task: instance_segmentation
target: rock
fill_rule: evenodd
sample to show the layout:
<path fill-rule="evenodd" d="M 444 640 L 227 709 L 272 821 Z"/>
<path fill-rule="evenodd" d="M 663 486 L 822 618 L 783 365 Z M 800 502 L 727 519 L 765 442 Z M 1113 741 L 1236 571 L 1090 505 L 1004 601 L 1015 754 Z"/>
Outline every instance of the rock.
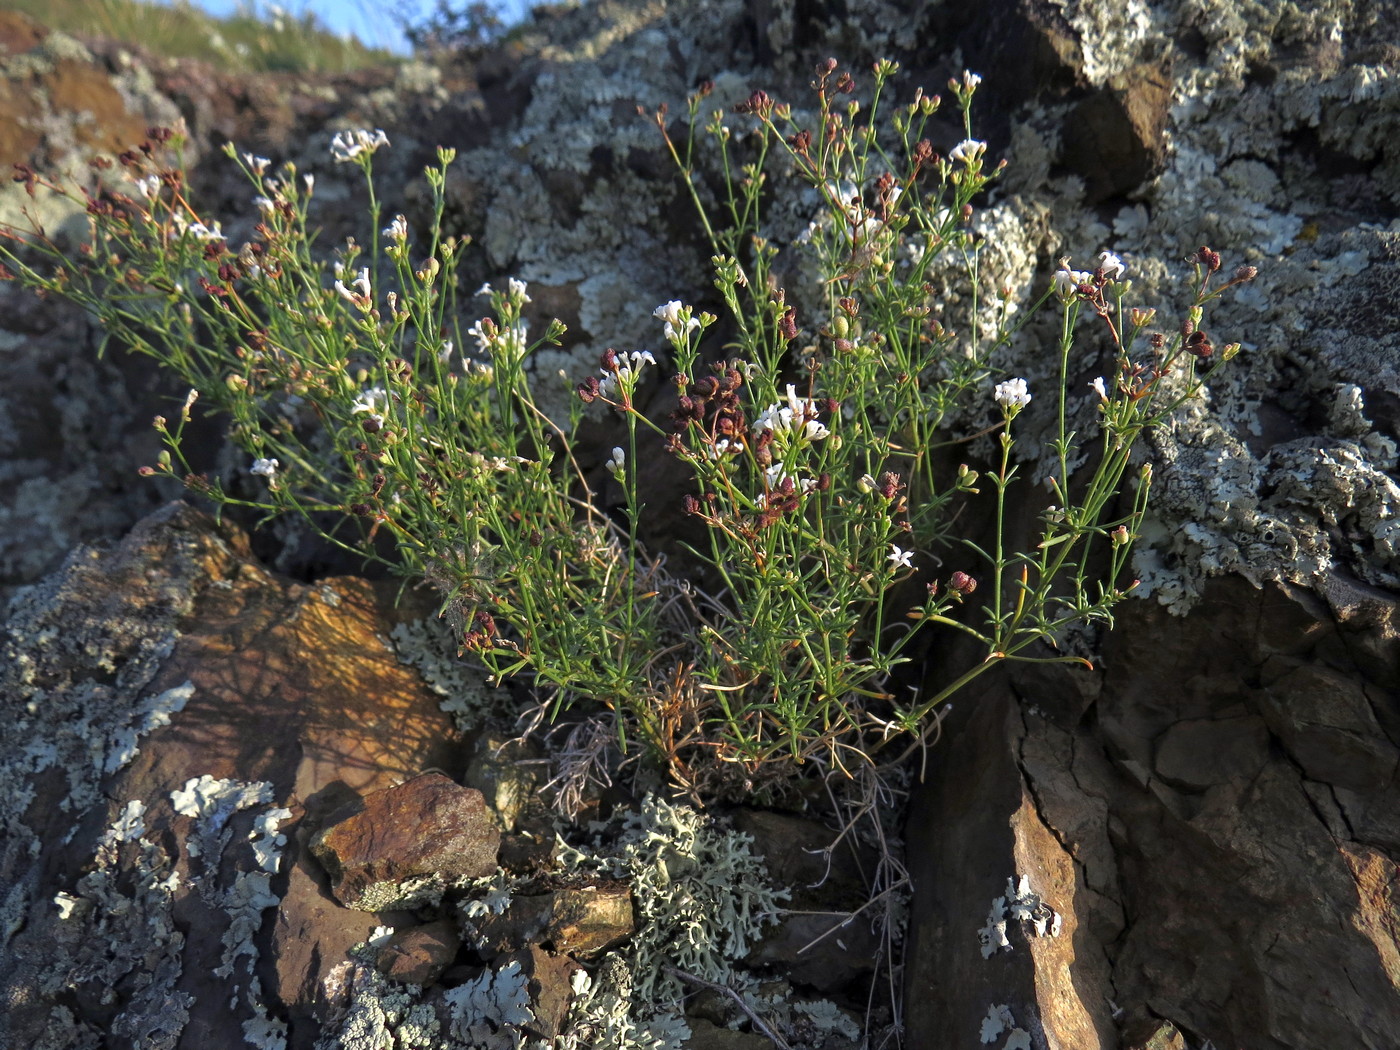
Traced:
<path fill-rule="evenodd" d="M 468 918 L 467 923 L 481 949 L 490 953 L 510 953 L 534 944 L 548 947 L 557 953 L 589 958 L 617 944 L 637 930 L 630 888 L 627 883 L 603 880 L 588 885 L 563 887 L 542 893 L 524 892 L 514 896 L 504 911 Z"/>
<path fill-rule="evenodd" d="M 1172 1023 L 1124 1032 L 1125 1046 L 1181 1046 L 1180 1029 L 1196 1039 L 1275 1050 L 1381 1046 L 1400 1023 L 1400 949 L 1391 887 L 1400 876 L 1394 769 L 1400 751 L 1372 713 L 1395 702 L 1395 682 L 1372 680 L 1352 662 L 1344 639 L 1365 628 L 1334 621 L 1332 609 L 1298 590 L 1223 579 L 1208 586 L 1209 603 L 1184 620 L 1170 620 L 1147 604 L 1130 605 L 1104 646 L 1102 686 L 1090 715 L 1066 725 L 1037 714 L 1049 678 L 1015 676 L 963 702 L 972 712 L 944 729 L 950 742 L 911 807 L 909 865 L 917 887 L 910 930 L 909 1031 L 915 1040 L 941 1046 L 976 1023 L 974 1003 L 1008 1007 L 1017 1025 L 1051 1046 L 1106 1048 L 1117 1038 L 1101 1006 L 1111 998 L 1132 1017 L 1169 1017 Z M 992 896 L 1011 914 L 1009 888 L 997 890 L 998 869 L 1028 875 L 1030 889 L 1060 917 L 1060 936 L 1036 936 L 1035 925 L 1008 921 L 984 960 L 971 937 Z M 1386 668 L 1394 654 L 1373 645 L 1367 667 Z M 1326 981 L 1330 972 L 1345 972 L 1344 983 Z M 1023 690 L 1021 710 L 1009 694 Z"/>
<path fill-rule="evenodd" d="M 397 931 L 376 951 L 375 964 L 380 973 L 396 982 L 426 987 L 434 984 L 454 960 L 461 945 L 461 936 L 456 924 L 446 920 L 441 920 Z"/>
<path fill-rule="evenodd" d="M 1144 1018 L 1141 1022 L 1125 1026 L 1123 1033 L 1123 1050 L 1186 1050 L 1186 1042 L 1179 1030 L 1171 1022 L 1158 1019 Z"/>
<path fill-rule="evenodd" d="M 1166 70 L 1149 65 L 1137 66 L 1116 77 L 1075 105 L 1064 122 L 1061 162 L 1067 167 L 1085 178 L 1085 202 L 1091 204 L 1130 193 L 1160 169 L 1166 157 L 1167 144 L 1165 135 L 1172 98 L 1172 79 Z"/>
<path fill-rule="evenodd" d="M 538 1039 L 553 1040 L 563 1032 L 573 996 L 572 978 L 581 968 L 572 958 L 549 953 L 534 944 L 501 959 L 501 965 L 507 965 L 512 961 L 518 962 L 528 979 L 527 988 L 533 1020 L 524 1027 Z"/>
<path fill-rule="evenodd" d="M 749 965 L 776 967 L 795 983 L 807 985 L 824 994 L 839 991 L 875 970 L 881 941 L 859 915 L 843 927 L 843 917 L 826 915 L 783 915 L 775 927 L 765 931 L 762 939 L 745 959 Z"/>
<path fill-rule="evenodd" d="M 487 733 L 478 737 L 463 779 L 465 785 L 480 790 L 506 833 L 514 832 L 523 815 L 548 812 L 539 792 L 548 777 L 548 761 L 537 746 Z"/>
<path fill-rule="evenodd" d="M 432 694 L 389 651 L 377 633 L 382 609 L 364 580 L 333 580 L 306 587 L 273 577 L 251 559 L 245 536 L 177 503 L 147 519 L 110 551 L 78 549 L 59 573 L 13 597 L 4 629 L 0 679 L 7 715 L 0 725 L 11 760 L 0 775 L 7 798 L 14 800 L 3 855 L 10 941 L 0 961 L 0 986 L 11 1007 L 0 1018 L 0 1044 L 81 1045 L 95 1031 L 158 1049 L 186 1039 L 213 1050 L 242 1045 L 242 1025 L 285 1032 L 295 1047 L 315 1041 L 317 988 L 324 975 L 372 931 L 377 919 L 336 906 L 303 854 L 301 820 L 331 797 L 374 791 L 427 766 L 453 763 L 456 733 Z"/>
<path fill-rule="evenodd" d="M 330 818 L 330 823 L 311 840 L 310 850 L 330 874 L 332 891 L 342 905 L 366 912 L 413 905 L 453 884 L 494 874 L 500 836 L 480 791 L 462 787 L 441 773 L 425 773 L 401 784 L 370 795 Z"/>
<path fill-rule="evenodd" d="M 682 1044 L 685 1050 L 769 1050 L 774 1045 L 767 1037 L 757 1033 L 740 1031 L 724 1027 L 720 1027 L 707 1020 L 699 1019 L 690 1022 L 691 1034 Z"/>
<path fill-rule="evenodd" d="M 763 858 L 773 884 L 790 888 L 794 896 L 790 907 L 795 910 L 848 906 L 853 901 L 863 901 L 866 890 L 862 869 L 873 870 L 874 857 L 869 849 L 859 846 L 855 836 L 847 836 L 837 843 L 838 833 L 818 822 L 786 814 L 741 807 L 732 817 L 735 830 L 753 837 L 752 853 Z"/>

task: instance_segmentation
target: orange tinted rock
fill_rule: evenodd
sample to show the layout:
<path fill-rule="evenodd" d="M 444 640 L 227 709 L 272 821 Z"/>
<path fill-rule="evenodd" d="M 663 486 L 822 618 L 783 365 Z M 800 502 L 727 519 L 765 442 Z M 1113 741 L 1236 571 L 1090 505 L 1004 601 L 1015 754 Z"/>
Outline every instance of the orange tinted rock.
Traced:
<path fill-rule="evenodd" d="M 453 883 L 493 874 L 501 837 L 480 791 L 462 787 L 441 773 L 426 773 L 395 787 L 369 795 L 350 814 L 337 818 L 311 841 L 311 851 L 331 875 L 333 894 L 347 907 L 371 911 L 406 906 Z"/>

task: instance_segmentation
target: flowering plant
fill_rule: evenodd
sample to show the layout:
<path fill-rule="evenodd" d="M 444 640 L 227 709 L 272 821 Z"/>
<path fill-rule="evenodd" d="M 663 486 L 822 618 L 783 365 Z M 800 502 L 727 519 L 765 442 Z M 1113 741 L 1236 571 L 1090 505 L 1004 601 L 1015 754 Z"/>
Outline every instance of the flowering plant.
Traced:
<path fill-rule="evenodd" d="M 1130 587 L 1126 563 L 1146 506 L 1150 469 L 1129 470 L 1135 445 L 1238 348 L 1215 349 L 1199 326 L 1222 264 L 1208 248 L 1195 254 L 1194 298 L 1172 336 L 1152 329 L 1153 311 L 1127 308 L 1126 265 L 1106 251 L 1091 272 L 1062 266 L 1028 307 L 1015 312 L 1009 288 L 988 295 L 972 219 L 996 172 L 970 127 L 976 75 L 949 82 L 966 136 L 942 157 L 925 133 L 941 101 L 920 91 L 895 111 L 887 134 L 876 123 L 895 64 L 878 63 L 864 107 L 855 78 L 829 63 L 817 71 L 815 109 L 803 115 L 757 91 L 737 112 L 747 131 L 737 136 L 723 111 L 701 120 L 705 88 L 691 97 L 684 141 L 655 114 L 709 240 L 722 318 L 673 300 L 654 311 L 669 350 L 605 351 L 597 374 L 579 378 L 568 419 L 541 410 L 530 355 L 566 334 L 557 320 L 531 341 L 524 318 L 530 290 L 519 280 L 480 289 L 490 314 L 473 318 L 456 285 L 465 242 L 442 235 L 448 149 L 426 173 L 433 203 L 416 244 L 406 216 L 384 222 L 372 168 L 384 131 L 337 134 L 332 158 L 361 169 L 370 198 L 368 247 L 347 238 L 329 258 L 314 253 L 307 218 L 315 179 L 228 148 L 255 190 L 253 238 L 235 247 L 187 198 L 177 135 L 160 128 L 120 159 L 129 187 L 65 188 L 21 167 L 18 180 L 80 199 L 90 218 L 90 240 L 71 258 L 40 230 L 7 232 L 5 276 L 82 304 L 121 343 L 157 359 L 193 388 L 174 422 L 156 419 L 167 448 L 147 473 L 173 476 L 216 504 L 304 516 L 326 540 L 438 586 L 465 650 L 501 676 L 526 672 L 551 695 L 554 713 L 582 702 L 612 718 L 621 743 L 638 737 L 678 780 L 695 786 L 719 769 L 780 772 L 805 761 L 849 769 L 895 739 L 920 739 L 937 704 L 1003 660 L 1075 660 L 1052 648 L 1071 624 L 1106 620 Z M 1055 504 L 1041 515 L 1029 550 L 1009 550 L 1004 536 L 1021 413 L 1053 415 L 1047 479 Z M 679 495 L 702 540 L 686 547 L 694 572 L 668 573 L 638 482 L 639 460 L 664 454 L 684 465 L 689 491 Z M 1024 378 L 994 380 L 994 358 L 1042 308 L 1060 312 L 1059 384 L 1033 392 Z M 1069 387 L 1078 321 L 1089 313 L 1112 345 L 1114 369 L 1091 385 L 1098 414 L 1091 439 L 1074 430 Z M 182 435 L 196 398 L 225 416 L 248 465 L 240 475 L 209 476 L 189 463 Z M 963 632 L 984 648 L 983 658 L 928 686 L 906 674 L 933 629 Z M 780 245 L 764 223 L 771 174 L 808 186 L 816 215 L 804 236 Z M 981 471 L 949 459 L 952 420 L 977 417 L 993 461 Z M 582 447 L 579 425 L 601 405 L 621 424 L 609 452 Z M 957 535 L 958 508 L 988 490 L 994 504 L 988 536 Z M 669 419 L 646 415 L 637 394 L 659 376 L 676 388 Z M 605 514 L 585 463 L 600 462 L 622 494 L 623 514 Z M 964 288 L 963 332 L 945 326 L 939 295 L 956 278 Z M 699 176 L 704 137 L 715 160 L 713 198 Z M 806 275 L 788 293 L 779 273 Z"/>

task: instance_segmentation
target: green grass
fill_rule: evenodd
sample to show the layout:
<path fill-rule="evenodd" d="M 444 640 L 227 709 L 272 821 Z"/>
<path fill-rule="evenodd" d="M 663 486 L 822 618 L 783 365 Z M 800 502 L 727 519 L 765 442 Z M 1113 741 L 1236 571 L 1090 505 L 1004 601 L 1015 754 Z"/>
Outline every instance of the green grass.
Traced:
<path fill-rule="evenodd" d="M 81 36 L 98 36 L 136 44 L 163 57 L 199 59 L 227 72 L 340 72 L 398 62 L 401 58 L 386 50 L 367 47 L 355 38 L 345 39 L 328 30 L 312 12 L 288 13 L 270 5 L 248 3 L 236 14 L 221 18 L 210 16 L 186 0 L 160 4 L 149 0 L 0 0 L 0 10 L 18 11 L 31 16 L 49 28 Z"/>

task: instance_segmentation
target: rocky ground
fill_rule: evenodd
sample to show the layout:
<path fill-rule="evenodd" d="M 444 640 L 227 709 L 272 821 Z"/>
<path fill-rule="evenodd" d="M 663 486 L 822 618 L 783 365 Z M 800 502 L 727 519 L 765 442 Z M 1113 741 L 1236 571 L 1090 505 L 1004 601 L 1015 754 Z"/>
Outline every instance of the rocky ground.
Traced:
<path fill-rule="evenodd" d="M 341 78 L 240 80 L 108 42 L 71 40 L 0 14 L 0 160 L 50 168 L 125 145 L 152 123 L 187 122 L 198 188 L 231 216 L 249 209 L 218 151 L 224 140 L 323 173 L 330 134 L 345 127 L 385 127 L 391 180 L 405 188 L 439 143 L 463 151 L 450 218 L 480 246 L 469 279 L 526 278 L 540 313 L 564 318 L 576 340 L 540 367 L 589 370 L 601 346 L 645 343 L 656 303 L 706 294 L 700 254 L 657 140 L 634 106 L 679 101 L 702 78 L 734 102 L 756 87 L 795 98 L 816 59 L 899 58 L 913 82 L 936 86 L 966 66 L 984 74 L 990 151 L 1012 163 L 980 223 L 1010 282 L 1027 289 L 1063 256 L 1121 252 L 1145 301 L 1170 302 L 1180 259 L 1202 243 L 1260 267 L 1260 279 L 1215 316 L 1246 350 L 1203 409 L 1158 436 L 1155 520 L 1136 567 L 1145 593 L 1097 645 L 1096 673 L 1010 674 L 957 701 L 904 809 L 909 924 L 898 951 L 878 942 L 863 915 L 828 933 L 866 898 L 879 856 L 837 849 L 826 882 L 822 814 L 740 808 L 715 826 L 642 791 L 594 793 L 608 830 L 556 839 L 538 805 L 542 757 L 465 738 L 455 715 L 495 701 L 460 669 L 435 658 L 412 603 L 402 606 L 285 527 L 246 539 L 135 475 L 157 450 L 148 419 L 178 397 L 146 363 L 107 353 L 83 319 L 1 284 L 0 583 L 10 598 L 0 668 L 6 738 L 0 1042 L 38 1047 L 509 1046 L 536 1038 L 580 1046 L 692 1046 L 842 1046 L 890 1035 L 898 1013 L 905 1047 L 1388 1049 L 1400 1040 L 1397 786 L 1400 733 L 1396 446 L 1399 412 L 1400 56 L 1379 4 L 1161 0 L 1114 5 L 1007 0 L 975 13 L 959 4 L 627 3 L 552 10 L 493 53 Z M 722 991 L 716 951 L 764 981 L 741 1008 Z M 351 219 L 359 202 L 326 172 L 320 219 L 330 228 Z M 1033 381 L 1050 374 L 1033 341 L 1009 350 L 1005 367 Z M 687 1016 L 628 1012 L 639 997 L 672 998 L 684 988 Z M 736 898 L 774 907 L 781 922 L 722 911 Z M 0 195 L 0 220 L 29 202 L 14 185 Z M 51 230 L 73 218 L 43 203 Z"/>

